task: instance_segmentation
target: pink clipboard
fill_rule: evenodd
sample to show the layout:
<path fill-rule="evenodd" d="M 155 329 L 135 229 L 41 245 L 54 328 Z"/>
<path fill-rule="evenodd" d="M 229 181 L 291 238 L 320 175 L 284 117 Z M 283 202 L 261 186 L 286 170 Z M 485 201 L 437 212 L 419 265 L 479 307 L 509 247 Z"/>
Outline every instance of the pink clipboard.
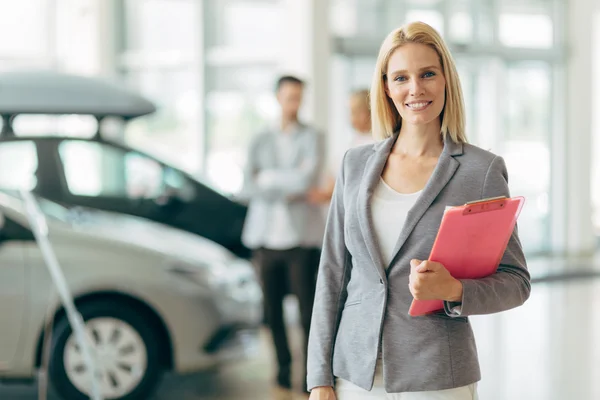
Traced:
<path fill-rule="evenodd" d="M 505 198 L 504 196 L 467 203 L 463 206 L 452 207 L 445 212 L 430 255 L 429 260 L 442 263 L 455 279 L 479 279 L 495 273 L 507 246 L 524 203 L 524 197 Z M 412 316 L 419 316 L 443 310 L 443 300 L 413 300 L 408 314 Z"/>

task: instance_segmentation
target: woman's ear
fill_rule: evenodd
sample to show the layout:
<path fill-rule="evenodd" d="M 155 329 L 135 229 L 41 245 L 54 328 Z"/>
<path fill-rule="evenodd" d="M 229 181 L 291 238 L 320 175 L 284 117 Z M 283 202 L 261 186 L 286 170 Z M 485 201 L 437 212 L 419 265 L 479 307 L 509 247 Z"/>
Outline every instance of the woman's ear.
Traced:
<path fill-rule="evenodd" d="M 389 97 L 390 97 L 388 84 L 387 77 L 385 74 L 382 79 L 383 79 L 383 84 L 384 90 L 389 99 Z"/>

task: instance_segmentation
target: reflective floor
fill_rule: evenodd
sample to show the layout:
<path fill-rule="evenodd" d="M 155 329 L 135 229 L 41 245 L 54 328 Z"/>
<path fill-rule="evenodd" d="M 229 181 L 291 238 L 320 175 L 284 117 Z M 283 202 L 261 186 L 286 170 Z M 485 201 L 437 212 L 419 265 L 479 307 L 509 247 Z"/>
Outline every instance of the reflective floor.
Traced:
<path fill-rule="evenodd" d="M 501 314 L 471 318 L 478 342 L 483 378 L 479 385 L 480 399 L 485 400 L 589 400 L 600 399 L 600 279 L 597 275 L 600 270 L 593 259 L 579 265 L 573 260 L 566 281 L 539 272 L 561 272 L 560 260 L 540 260 L 530 263 L 532 274 L 536 280 L 530 300 L 521 308 Z M 154 400 L 235 400 L 306 399 L 306 397 L 273 391 L 271 384 L 272 369 L 269 337 L 266 331 L 262 338 L 261 352 L 255 357 L 242 363 L 228 366 L 217 372 L 180 377 L 169 375 L 164 378 Z M 33 400 L 37 398 L 37 386 L 0 386 L 0 399 L 21 400 Z M 293 328 L 292 338 L 298 352 L 299 332 Z M 296 385 L 300 385 L 300 377 L 296 377 Z M 59 400 L 50 395 L 49 400 Z"/>

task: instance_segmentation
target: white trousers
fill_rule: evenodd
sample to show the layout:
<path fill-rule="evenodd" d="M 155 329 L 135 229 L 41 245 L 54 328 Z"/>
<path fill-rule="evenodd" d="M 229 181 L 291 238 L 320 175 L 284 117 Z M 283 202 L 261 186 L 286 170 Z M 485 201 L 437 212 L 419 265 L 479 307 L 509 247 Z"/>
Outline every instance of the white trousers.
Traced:
<path fill-rule="evenodd" d="M 348 381 L 338 378 L 336 384 L 336 392 L 337 400 L 478 400 L 477 387 L 476 383 L 462 387 L 444 390 L 434 391 L 394 393 L 387 393 L 384 388 L 382 367 L 380 359 L 377 364 L 375 375 L 374 384 L 371 391 L 367 391 L 355 385 Z"/>

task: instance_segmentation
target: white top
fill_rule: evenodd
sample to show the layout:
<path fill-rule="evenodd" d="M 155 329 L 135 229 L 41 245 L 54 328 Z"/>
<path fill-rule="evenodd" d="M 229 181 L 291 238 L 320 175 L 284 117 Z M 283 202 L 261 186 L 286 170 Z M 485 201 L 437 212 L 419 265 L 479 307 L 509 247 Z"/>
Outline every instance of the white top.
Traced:
<path fill-rule="evenodd" d="M 393 252 L 402 229 L 405 223 L 409 210 L 414 206 L 423 190 L 409 194 L 405 194 L 399 193 L 386 184 L 381 177 L 371 200 L 371 207 L 372 217 L 376 238 L 379 245 L 380 253 L 387 269 L 393 257 Z"/>
<path fill-rule="evenodd" d="M 386 270 L 388 268 L 394 254 L 394 250 L 401 231 L 404 225 L 409 211 L 416 203 L 422 191 L 409 194 L 398 193 L 388 185 L 381 177 L 379 182 L 372 197 L 371 204 L 372 217 L 375 231 L 375 234 Z M 452 314 L 460 316 L 462 311 L 462 305 L 453 305 L 449 310 Z M 446 210 L 450 208 L 446 206 Z"/>
<path fill-rule="evenodd" d="M 298 231 L 294 227 L 284 200 L 273 203 L 270 225 L 264 241 L 264 247 L 274 250 L 286 250 L 297 246 L 300 241 L 300 237 Z M 287 133 L 278 132 L 275 143 L 276 151 L 276 155 L 280 160 L 280 165 L 285 165 L 287 160 L 291 159 L 295 149 L 291 134 Z"/>

